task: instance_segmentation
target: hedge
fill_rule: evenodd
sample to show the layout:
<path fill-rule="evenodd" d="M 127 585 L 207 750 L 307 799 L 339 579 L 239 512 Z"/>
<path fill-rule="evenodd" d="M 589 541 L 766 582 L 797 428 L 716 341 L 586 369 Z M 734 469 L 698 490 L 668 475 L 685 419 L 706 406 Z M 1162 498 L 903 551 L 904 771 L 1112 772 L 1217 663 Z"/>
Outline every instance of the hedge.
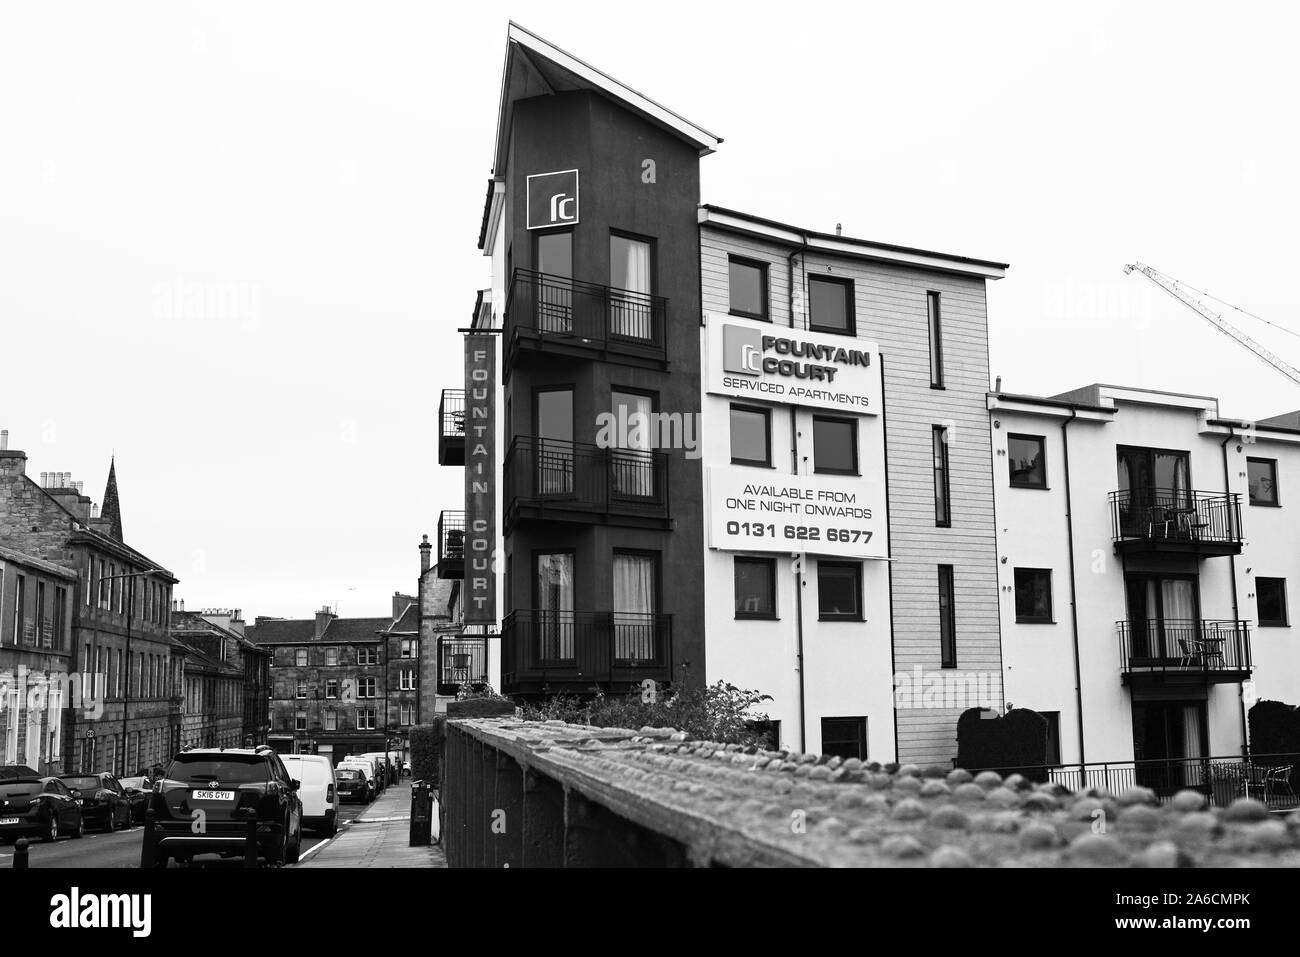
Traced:
<path fill-rule="evenodd" d="M 440 715 L 434 718 L 431 724 L 412 727 L 410 733 L 412 776 L 413 781 L 423 781 L 432 784 L 435 788 L 439 786 L 440 765 L 445 735 L 445 718 Z"/>
<path fill-rule="evenodd" d="M 988 716 L 990 709 L 976 707 L 963 712 L 957 724 L 958 744 L 957 766 L 973 773 L 986 769 L 1015 770 L 1031 780 L 1045 781 L 1047 777 L 1047 721 L 1042 715 L 1029 709 L 1014 709 L 1001 716 Z"/>

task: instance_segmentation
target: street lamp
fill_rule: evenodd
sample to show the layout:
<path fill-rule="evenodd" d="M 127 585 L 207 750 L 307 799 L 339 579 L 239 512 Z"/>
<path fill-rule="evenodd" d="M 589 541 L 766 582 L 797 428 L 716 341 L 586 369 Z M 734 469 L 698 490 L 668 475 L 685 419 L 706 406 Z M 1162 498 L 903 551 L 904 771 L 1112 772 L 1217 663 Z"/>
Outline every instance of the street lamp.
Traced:
<path fill-rule="evenodd" d="M 124 579 L 129 580 L 126 622 L 125 662 L 126 670 L 124 685 L 122 728 L 122 738 L 119 748 L 121 772 L 120 777 L 127 777 L 126 758 L 126 749 L 128 730 L 131 672 L 131 655 L 132 623 L 134 612 L 135 579 L 160 574 L 168 574 L 164 569 L 152 568 L 144 571 L 99 577 L 101 587 L 103 582 Z M 98 605 L 98 594 L 95 601 Z M 140 679 L 143 681 L 143 671 Z"/>

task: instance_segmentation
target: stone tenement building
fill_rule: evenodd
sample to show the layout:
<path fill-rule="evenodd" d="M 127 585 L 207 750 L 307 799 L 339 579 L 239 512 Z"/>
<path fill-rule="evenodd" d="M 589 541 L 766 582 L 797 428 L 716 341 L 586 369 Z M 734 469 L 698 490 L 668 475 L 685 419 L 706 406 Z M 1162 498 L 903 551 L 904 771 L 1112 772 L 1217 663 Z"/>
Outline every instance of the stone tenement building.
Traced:
<path fill-rule="evenodd" d="M 25 763 L 44 771 L 115 770 L 120 776 L 166 760 L 180 746 L 182 650 L 169 641 L 171 591 L 177 580 L 169 571 L 124 542 L 115 468 L 111 463 L 100 515 L 66 472 L 42 473 L 40 483 L 28 476 L 26 453 L 7 448 L 7 432 L 0 436 L 0 647 L 5 763 Z"/>
<path fill-rule="evenodd" d="M 243 636 L 244 623 L 238 610 L 209 609 L 199 612 L 184 612 L 182 601 L 180 609 L 173 609 L 171 636 L 173 641 L 185 648 L 183 746 L 234 747 L 264 741 L 269 730 L 269 653 Z"/>

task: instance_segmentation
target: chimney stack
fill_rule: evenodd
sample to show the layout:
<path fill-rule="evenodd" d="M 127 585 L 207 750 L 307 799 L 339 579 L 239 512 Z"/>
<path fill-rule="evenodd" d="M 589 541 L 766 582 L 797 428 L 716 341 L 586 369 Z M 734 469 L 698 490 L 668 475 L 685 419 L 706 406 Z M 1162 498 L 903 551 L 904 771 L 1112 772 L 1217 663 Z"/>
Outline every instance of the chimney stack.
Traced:
<path fill-rule="evenodd" d="M 0 430 L 0 451 L 7 450 L 8 448 L 8 430 Z"/>
<path fill-rule="evenodd" d="M 421 558 L 421 573 L 429 572 L 431 565 L 431 545 L 427 534 L 425 534 L 419 547 Z"/>
<path fill-rule="evenodd" d="M 314 639 L 320 639 L 335 616 L 327 604 L 321 608 L 315 615 L 315 628 Z"/>

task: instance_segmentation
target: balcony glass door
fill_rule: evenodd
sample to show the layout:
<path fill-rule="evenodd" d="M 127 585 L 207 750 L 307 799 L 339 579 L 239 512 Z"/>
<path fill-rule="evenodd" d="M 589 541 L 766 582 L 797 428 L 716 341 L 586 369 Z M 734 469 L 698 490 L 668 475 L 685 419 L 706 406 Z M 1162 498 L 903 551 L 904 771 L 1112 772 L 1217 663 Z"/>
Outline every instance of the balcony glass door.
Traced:
<path fill-rule="evenodd" d="M 657 610 L 657 562 L 654 556 L 637 554 L 615 553 L 613 568 L 613 591 L 614 657 L 619 663 L 655 660 L 655 614 Z"/>
<path fill-rule="evenodd" d="M 1140 701 L 1133 704 L 1133 728 L 1137 783 L 1163 794 L 1170 794 L 1184 788 L 1199 788 L 1208 784 L 1202 760 L 1207 754 L 1206 729 L 1206 706 L 1204 701 Z"/>
<path fill-rule="evenodd" d="M 536 602 L 538 656 L 541 661 L 568 661 L 574 659 L 574 557 L 572 553 L 545 553 L 537 555 Z"/>
<path fill-rule="evenodd" d="M 610 453 L 611 488 L 614 495 L 623 498 L 652 498 L 655 493 L 652 424 L 653 401 L 651 396 L 614 390 L 612 394 L 612 410 L 617 426 L 615 432 L 616 446 Z"/>
<path fill-rule="evenodd" d="M 536 392 L 537 449 L 536 454 L 536 490 L 538 496 L 570 496 L 574 493 L 573 394 L 571 389 L 554 389 Z"/>
<path fill-rule="evenodd" d="M 1121 447 L 1116 450 L 1122 528 L 1125 534 L 1151 538 L 1177 537 L 1181 530 L 1190 528 L 1194 522 L 1185 513 L 1192 507 L 1188 453 L 1139 447 Z"/>
<path fill-rule="evenodd" d="M 536 328 L 543 332 L 570 333 L 573 328 L 573 266 L 572 231 L 538 233 L 536 240 L 536 255 L 537 271 L 542 274 L 536 279 L 534 291 Z"/>
<path fill-rule="evenodd" d="M 653 339 L 653 319 L 651 295 L 651 245 L 647 242 L 616 235 L 610 235 L 610 333 L 617 337 L 646 340 Z"/>
<path fill-rule="evenodd" d="M 1164 660 L 1191 658 L 1199 659 L 1200 628 L 1197 579 L 1186 577 L 1136 576 L 1126 578 L 1127 601 L 1131 637 L 1130 656 L 1135 659 Z"/>

